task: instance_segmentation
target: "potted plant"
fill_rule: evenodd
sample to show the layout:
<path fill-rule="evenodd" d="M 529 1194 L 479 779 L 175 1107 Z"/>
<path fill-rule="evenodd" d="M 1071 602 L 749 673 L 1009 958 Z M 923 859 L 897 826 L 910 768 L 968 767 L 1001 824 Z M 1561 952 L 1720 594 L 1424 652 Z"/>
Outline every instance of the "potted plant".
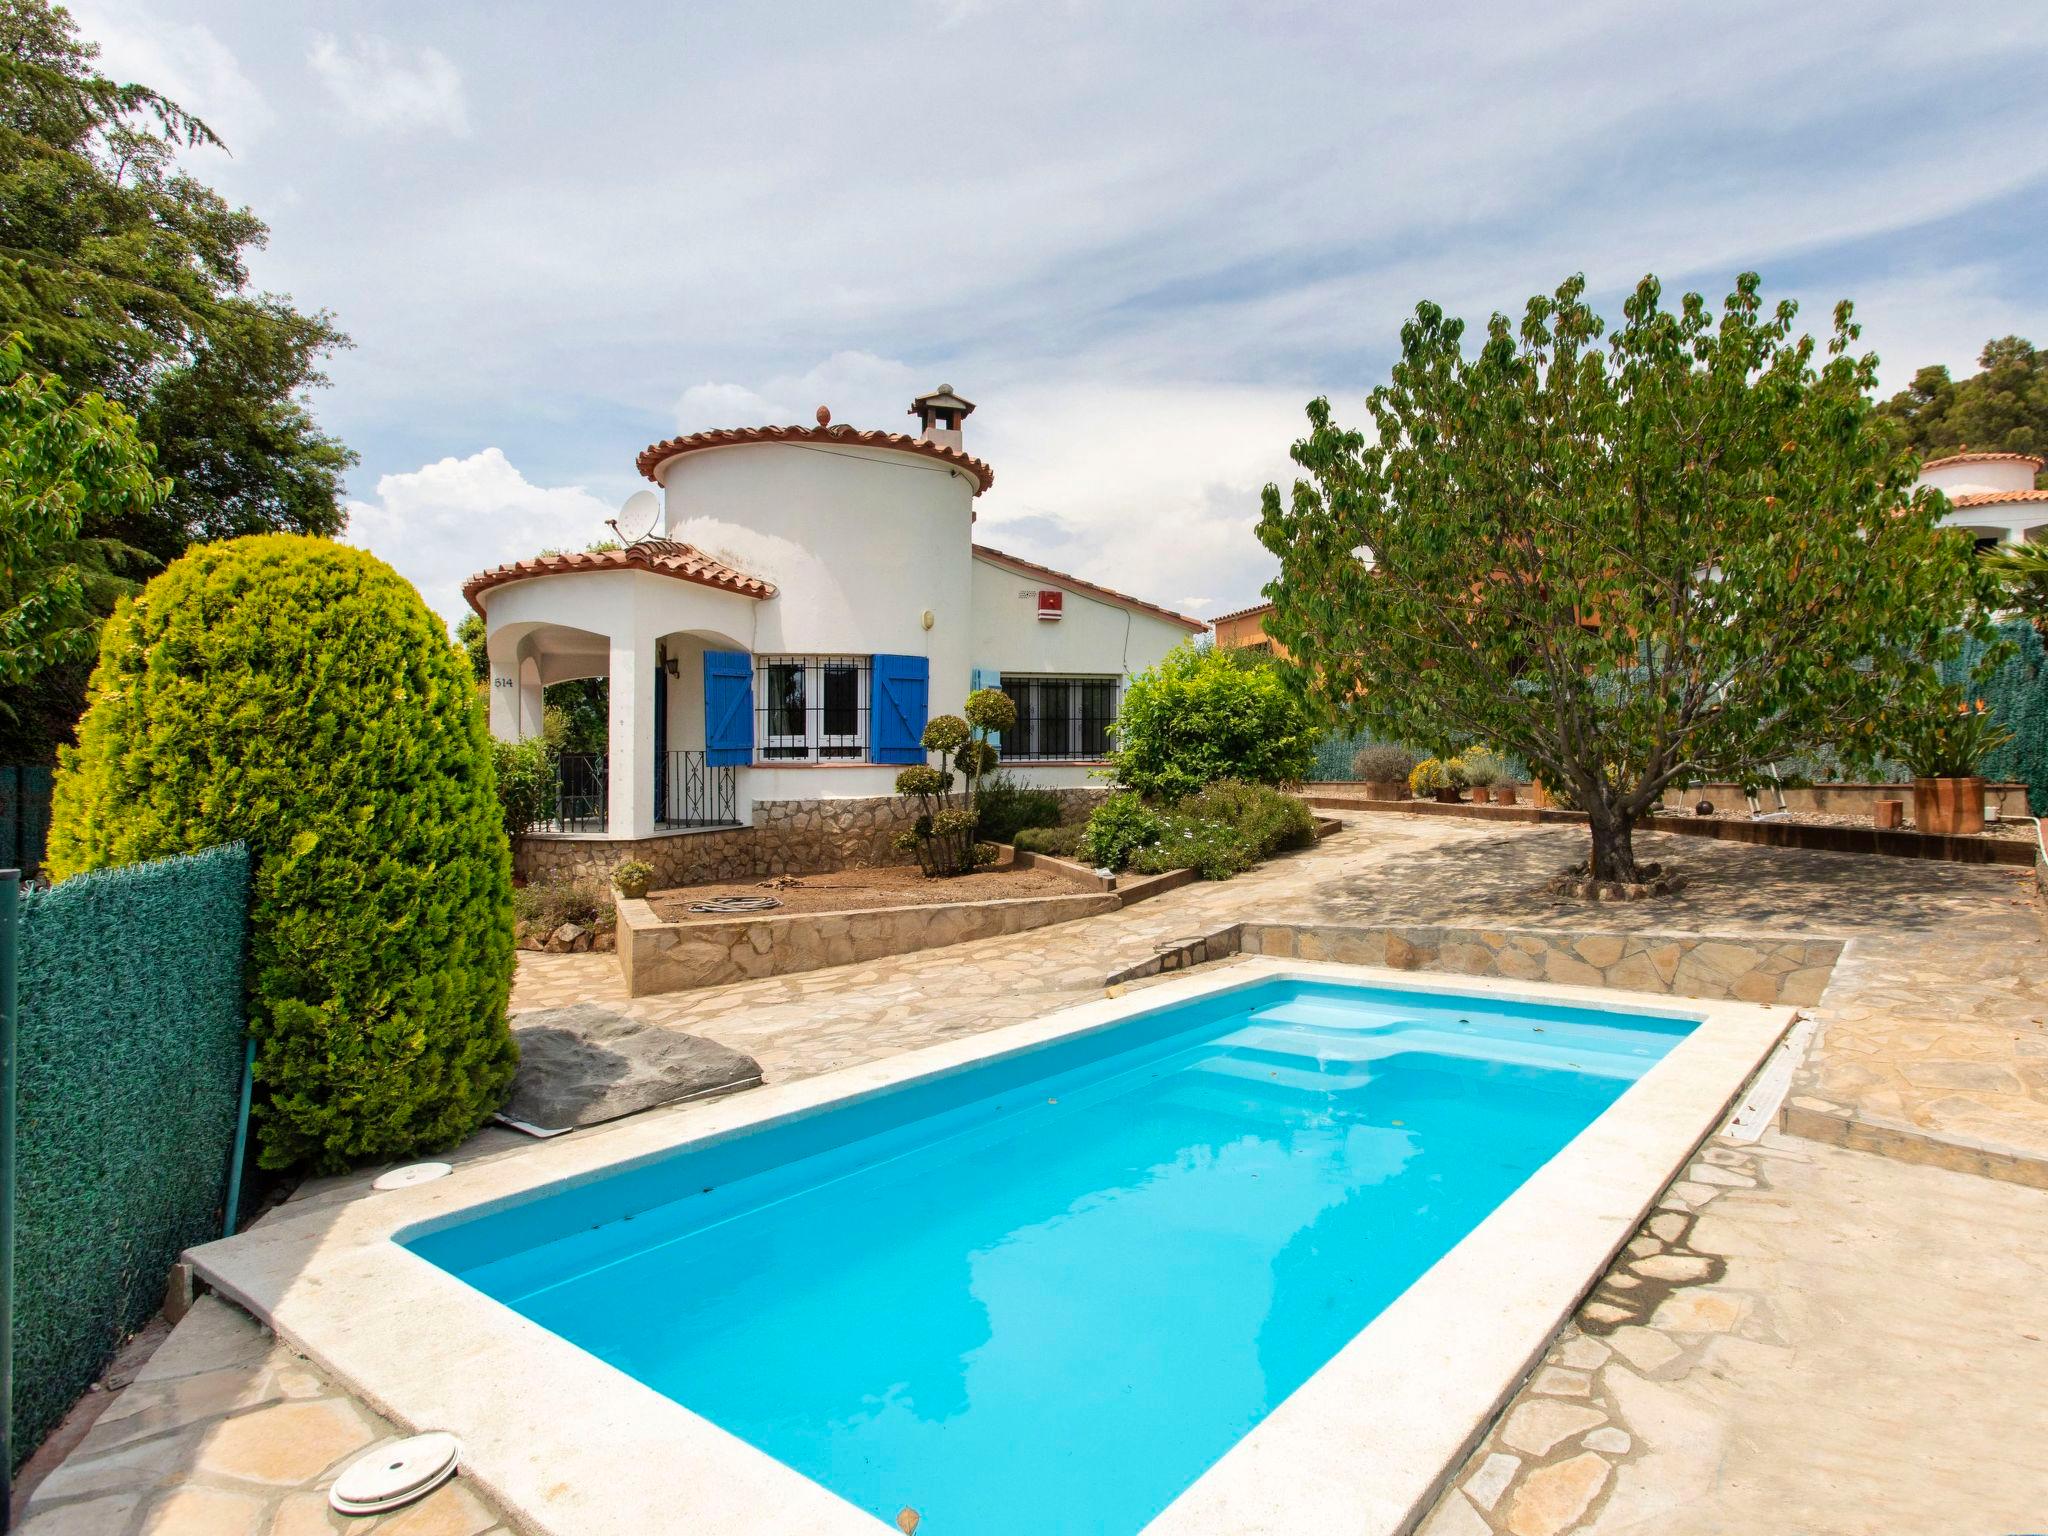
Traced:
<path fill-rule="evenodd" d="M 1353 778 L 1366 784 L 1367 799 L 1397 801 L 1405 798 L 1409 792 L 1408 779 L 1416 763 L 1413 754 L 1398 746 L 1375 744 L 1360 749 L 1352 759 Z"/>
<path fill-rule="evenodd" d="M 1914 776 L 1913 795 L 1915 829 L 1922 833 L 1954 836 L 1980 834 L 1984 828 L 1984 781 L 1977 772 L 1984 759 L 2013 736 L 1992 716 L 1984 702 L 1952 697 L 1938 711 L 1911 721 L 1900 744 L 1900 755 Z"/>
<path fill-rule="evenodd" d="M 1419 796 L 1430 795 L 1441 803 L 1457 803 L 1461 798 L 1465 782 L 1461 765 L 1454 760 L 1447 761 L 1432 757 L 1423 759 L 1411 772 L 1409 782 L 1411 790 Z"/>
<path fill-rule="evenodd" d="M 643 899 L 652 885 L 655 872 L 649 864 L 638 860 L 625 860 L 613 868 L 611 878 L 614 889 L 622 896 L 628 899 Z"/>
<path fill-rule="evenodd" d="M 1474 803 L 1487 803 L 1496 799 L 1494 787 L 1505 778 L 1506 766 L 1502 759 L 1484 746 L 1474 746 L 1454 760 L 1462 767 L 1466 783 L 1472 788 L 1471 798 Z M 1513 804 L 1513 792 L 1510 786 L 1505 803 Z"/>

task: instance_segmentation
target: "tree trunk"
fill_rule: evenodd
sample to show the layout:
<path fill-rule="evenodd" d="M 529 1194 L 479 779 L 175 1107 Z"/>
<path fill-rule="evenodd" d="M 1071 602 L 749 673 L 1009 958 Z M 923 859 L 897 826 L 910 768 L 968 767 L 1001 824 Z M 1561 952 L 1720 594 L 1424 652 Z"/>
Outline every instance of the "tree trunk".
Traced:
<path fill-rule="evenodd" d="M 1640 880 L 1631 842 L 1635 818 L 1625 813 L 1595 810 L 1588 816 L 1592 845 L 1589 874 L 1593 880 L 1635 883 Z"/>

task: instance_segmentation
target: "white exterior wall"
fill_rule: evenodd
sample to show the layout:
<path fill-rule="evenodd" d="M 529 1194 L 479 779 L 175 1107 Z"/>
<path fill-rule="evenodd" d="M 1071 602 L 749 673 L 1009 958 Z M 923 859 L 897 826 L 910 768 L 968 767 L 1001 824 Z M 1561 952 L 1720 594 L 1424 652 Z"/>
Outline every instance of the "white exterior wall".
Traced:
<path fill-rule="evenodd" d="M 2048 534 L 2048 501 L 2018 501 L 1957 508 L 1943 518 L 1943 526 L 1965 530 L 1978 538 L 1996 538 L 2006 542 L 2038 541 Z M 2035 471 L 2031 464 L 2013 461 L 1965 462 L 1939 466 L 1923 472 L 1918 484 L 1938 490 L 1951 497 L 2033 490 Z"/>
<path fill-rule="evenodd" d="M 1094 597 L 1052 578 L 1021 572 L 979 557 L 973 561 L 973 666 L 1012 673 L 1129 676 L 1147 669 L 1196 632 L 1153 615 Z M 1042 588 L 1063 591 L 1063 616 L 1055 622 L 1037 617 L 1036 596 Z"/>
<path fill-rule="evenodd" d="M 1012 675 L 1111 676 L 1118 678 L 1118 697 L 1130 677 L 1157 664 L 1174 647 L 1194 637 L 1193 631 L 1150 614 L 1098 598 L 1051 577 L 1022 572 L 983 557 L 973 560 L 974 667 Z M 1077 787 L 1104 783 L 1087 767 L 1019 761 L 1010 769 L 1020 780 L 1049 787 Z M 1037 593 L 1044 588 L 1063 592 L 1063 615 L 1057 622 L 1037 618 Z"/>
<path fill-rule="evenodd" d="M 740 649 L 754 656 L 920 654 L 930 662 L 930 713 L 960 713 L 975 667 L 1013 674 L 1127 677 L 1154 664 L 1192 632 L 1157 617 L 1091 596 L 1051 577 L 1017 572 L 971 555 L 974 481 L 964 473 L 919 456 L 850 445 L 770 443 L 697 451 L 672 460 L 662 471 L 665 534 L 776 585 L 777 595 L 765 602 L 651 573 L 626 570 L 561 573 L 491 589 L 484 594 L 492 666 L 491 727 L 514 740 L 539 733 L 543 686 L 580 677 L 610 677 L 610 837 L 645 837 L 653 833 L 654 689 L 666 688 L 668 749 L 698 751 L 704 748 L 703 651 Z M 754 802 L 889 795 L 898 769 L 890 764 L 748 766 L 739 779 L 742 818 Z M 1051 787 L 1096 784 L 1085 766 L 1018 764 L 1019 774 Z M 1060 621 L 1037 619 L 1036 592 L 1054 586 L 1066 593 Z"/>

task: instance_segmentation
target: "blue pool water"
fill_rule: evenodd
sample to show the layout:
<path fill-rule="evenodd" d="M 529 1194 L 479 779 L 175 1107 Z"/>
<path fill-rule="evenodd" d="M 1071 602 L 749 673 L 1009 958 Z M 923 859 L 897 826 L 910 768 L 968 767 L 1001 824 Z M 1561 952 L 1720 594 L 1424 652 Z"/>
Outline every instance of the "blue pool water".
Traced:
<path fill-rule="evenodd" d="M 916 1507 L 926 1536 L 1130 1536 L 1161 1510 L 1686 1034 L 1696 1021 L 1287 980 L 1259 983 L 784 1123 L 625 1167 L 602 1178 L 405 1239 L 415 1252 L 885 1520 Z"/>

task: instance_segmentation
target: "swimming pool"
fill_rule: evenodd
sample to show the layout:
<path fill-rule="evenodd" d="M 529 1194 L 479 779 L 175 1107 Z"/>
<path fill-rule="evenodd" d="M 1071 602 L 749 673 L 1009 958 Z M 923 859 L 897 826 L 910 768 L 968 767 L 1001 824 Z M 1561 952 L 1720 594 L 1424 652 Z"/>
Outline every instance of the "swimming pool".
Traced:
<path fill-rule="evenodd" d="M 1687 1017 L 1279 977 L 1148 1011 L 1117 1026 L 656 1160 L 513 1207 L 406 1238 L 412 1252 L 886 1521 L 909 1506 L 940 1536 L 1090 1531 L 1126 1536 L 1141 1529 L 1700 1023 Z"/>
<path fill-rule="evenodd" d="M 189 1251 L 197 1275 L 402 1426 L 457 1434 L 465 1473 L 523 1529 L 555 1536 L 681 1531 L 696 1536 L 888 1536 L 896 1507 L 920 1508 L 923 1536 L 969 1529 L 940 1467 L 890 1505 L 895 1477 L 843 1494 L 797 1466 L 806 1449 L 771 1434 L 920 1435 L 986 1453 L 1005 1392 L 1024 1384 L 1040 1402 L 1010 1437 L 1064 1497 L 1034 1498 L 1055 1531 L 1126 1531 L 1164 1497 L 1144 1536 L 1398 1535 L 1409 1529 L 1702 1138 L 1713 1130 L 1793 1019 L 1787 1007 L 1260 957 L 838 1070 L 461 1162 L 450 1178 L 384 1193 L 349 1185 L 288 1203 L 247 1232 Z M 615 1259 L 563 1264 L 559 1282 L 611 1261 L 625 1278 L 666 1261 L 635 1229 L 673 1218 L 674 1247 L 716 1262 L 642 1293 L 645 1355 L 610 1357 L 609 1322 L 629 1314 L 591 1278 L 590 1306 L 541 1322 L 547 1282 L 514 1274 L 609 1228 Z M 1435 1021 L 1408 1034 L 1268 1018 L 1263 1037 L 1220 1049 L 1249 993 L 1278 982 L 1308 1000 L 1326 983 L 1374 988 Z M 1106 1511 L 1052 1453 L 1062 1443 L 1087 1453 L 1117 1419 L 1107 1381 L 1126 1380 L 1152 1417 L 1182 1413 L 1190 1449 L 1158 1449 L 1146 1416 L 1125 1416 L 1127 1458 L 1147 1489 Z M 1456 1192 L 1466 1214 L 1398 1245 L 1346 1236 L 1350 1219 L 1459 1166 L 1435 1154 L 1463 1136 L 1535 1169 L 1471 1169 L 1431 1185 L 1428 1219 Z M 840 1189 L 881 1191 L 950 1112 L 958 1118 L 928 1176 L 897 1186 L 899 1221 L 829 1225 L 838 1198 L 805 1193 L 834 1159 Z M 1571 1104 L 1547 1130 L 1463 1111 L 1482 1083 L 1540 1069 Z M 789 1325 L 753 1339 L 752 1386 L 719 1330 L 748 1327 L 757 1300 Z M 1136 1217 L 1180 1224 L 1188 1258 L 1172 1262 L 1166 1242 L 1101 1239 Z M 1172 1150 L 1122 1141 L 1123 1127 L 1183 1119 L 1203 1126 Z M 1377 1112 L 1375 1089 L 1420 1068 L 1415 1114 Z M 1091 1375 L 1055 1347 L 1082 1338 L 1126 1352 Z M 1207 1040 L 1212 1059 L 1145 1094 L 1145 1076 Z M 649 1384 L 688 1357 L 718 1399 Z M 1028 1136 L 1030 1179 L 1010 1186 L 991 1173 Z M 851 1299 L 843 1313 L 809 1299 L 812 1284 Z M 776 1234 L 774 1210 L 820 1212 Z M 1531 1008 L 1593 1031 L 1573 1038 Z M 853 1410 L 836 1406 L 872 1372 Z"/>

